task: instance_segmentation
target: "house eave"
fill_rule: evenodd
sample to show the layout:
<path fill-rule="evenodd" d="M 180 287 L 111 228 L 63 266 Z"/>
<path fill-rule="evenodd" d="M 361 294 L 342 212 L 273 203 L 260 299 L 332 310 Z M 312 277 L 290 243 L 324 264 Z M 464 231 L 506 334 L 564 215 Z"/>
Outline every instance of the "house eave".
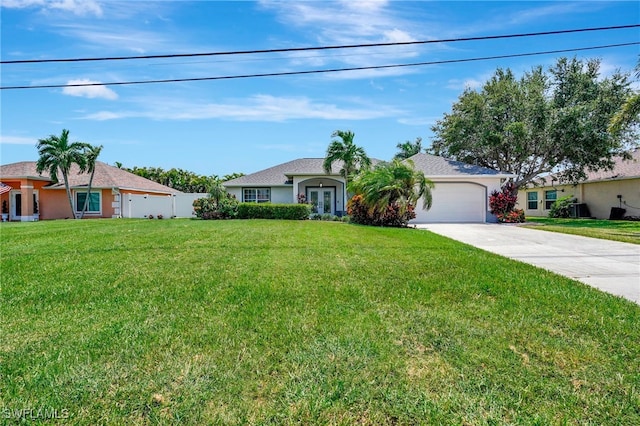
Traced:
<path fill-rule="evenodd" d="M 41 181 L 51 181 L 51 179 L 43 176 L 34 176 L 26 175 L 24 176 L 0 176 L 0 180 L 6 180 L 4 181 L 15 180 L 21 180 L 23 179 Z"/>
<path fill-rule="evenodd" d="M 458 179 L 465 180 L 463 179 L 485 178 L 514 178 L 518 175 L 510 174 L 479 174 L 457 175 L 426 175 L 425 173 L 425 177 L 432 180 L 437 179 Z"/>

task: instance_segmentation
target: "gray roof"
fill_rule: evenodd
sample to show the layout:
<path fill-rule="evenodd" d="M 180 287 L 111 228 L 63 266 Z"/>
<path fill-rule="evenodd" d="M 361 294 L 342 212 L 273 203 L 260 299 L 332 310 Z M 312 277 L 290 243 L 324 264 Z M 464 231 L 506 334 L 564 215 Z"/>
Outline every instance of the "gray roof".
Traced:
<path fill-rule="evenodd" d="M 487 177 L 513 177 L 511 174 L 484 167 L 469 164 L 425 153 L 419 153 L 409 158 L 413 162 L 416 169 L 422 171 L 427 178 L 440 177 L 460 177 L 464 176 Z"/>
<path fill-rule="evenodd" d="M 326 175 L 322 166 L 325 158 L 301 158 L 275 166 L 225 182 L 224 185 L 229 187 L 246 186 L 281 186 L 288 185 L 293 176 L 303 176 Z M 464 176 L 509 177 L 513 175 L 483 167 L 468 164 L 424 153 L 419 153 L 410 158 L 414 163 L 416 169 L 424 172 L 427 177 L 460 177 Z M 342 165 L 341 161 L 333 164 L 331 175 L 338 176 Z M 373 165 L 381 161 L 376 159 L 371 159 Z"/>
<path fill-rule="evenodd" d="M 277 186 L 287 185 L 287 182 L 294 176 L 326 175 L 323 166 L 324 158 L 300 158 L 250 174 L 224 182 L 224 186 L 242 186 L 244 185 Z M 342 166 L 342 162 L 335 162 L 329 175 L 340 176 L 339 172 Z M 373 163 L 379 160 L 372 160 Z"/>

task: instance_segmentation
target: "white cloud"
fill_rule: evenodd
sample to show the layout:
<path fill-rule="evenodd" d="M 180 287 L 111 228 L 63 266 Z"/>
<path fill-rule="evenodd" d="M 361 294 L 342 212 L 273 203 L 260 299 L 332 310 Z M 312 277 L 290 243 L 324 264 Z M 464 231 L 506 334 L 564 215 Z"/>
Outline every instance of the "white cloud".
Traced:
<path fill-rule="evenodd" d="M 12 8 L 25 8 L 36 7 L 41 8 L 44 10 L 59 10 L 72 13 L 79 16 L 88 15 L 102 16 L 103 12 L 102 8 L 98 2 L 94 0 L 3 0 L 2 5 L 3 7 Z"/>
<path fill-rule="evenodd" d="M 481 87 L 485 83 L 477 79 L 470 78 L 464 80 L 456 79 L 452 79 L 448 80 L 446 87 L 450 89 L 457 90 L 473 89 L 477 89 Z"/>
<path fill-rule="evenodd" d="M 415 34 L 422 29 L 422 25 L 410 19 L 406 19 L 398 15 L 391 6 L 390 1 L 349 1 L 345 0 L 337 2 L 287 2 L 262 0 L 260 4 L 265 8 L 274 11 L 283 23 L 306 33 L 322 45 L 340 45 L 401 42 L 417 40 Z M 306 65 L 314 66 L 331 63 L 341 63 L 350 66 L 369 66 L 393 63 L 402 59 L 417 56 L 422 47 L 413 46 L 404 48 L 396 46 L 391 49 L 387 47 L 350 49 L 347 55 L 329 51 L 322 54 L 322 59 L 312 58 Z M 348 75 L 349 78 L 369 77 L 372 73 L 365 73 L 361 75 Z M 295 64 L 300 65 L 303 61 L 304 57 L 295 57 Z M 397 70 L 392 75 L 404 74 L 404 71 Z"/>
<path fill-rule="evenodd" d="M 256 95 L 246 100 L 221 103 L 209 103 L 193 101 L 182 101 L 174 99 L 145 99 L 138 102 L 140 109 L 125 111 L 102 111 L 84 116 L 84 119 L 96 120 L 100 121 L 134 117 L 155 120 L 185 120 L 222 119 L 240 121 L 278 122 L 303 119 L 334 120 L 364 120 L 388 117 L 397 115 L 402 112 L 392 107 L 387 107 L 378 104 L 374 109 L 357 101 L 345 102 L 341 106 L 331 103 L 317 102 L 305 97 L 277 97 L 269 95 Z"/>
<path fill-rule="evenodd" d="M 405 31 L 394 28 L 395 29 L 384 31 L 383 33 L 385 42 L 393 43 L 397 43 L 406 42 L 417 41 L 410 34 Z"/>
<path fill-rule="evenodd" d="M 398 123 L 406 125 L 417 126 L 421 126 L 421 127 L 434 125 L 433 124 L 442 117 L 414 117 L 412 118 L 404 118 L 398 119 Z"/>
<path fill-rule="evenodd" d="M 0 144 L 27 145 L 37 145 L 38 140 L 34 138 L 15 136 L 0 135 Z"/>
<path fill-rule="evenodd" d="M 85 86 L 65 87 L 62 92 L 67 95 L 80 97 L 93 98 L 101 98 L 110 100 L 114 100 L 118 98 L 118 94 L 106 86 L 99 84 L 102 82 L 86 79 L 78 79 L 74 80 L 70 80 L 66 83 L 69 85 L 84 84 L 93 84 L 90 86 Z"/>
<path fill-rule="evenodd" d="M 167 46 L 175 46 L 175 43 L 171 43 L 166 34 L 162 34 L 150 31 L 140 30 L 120 25 L 101 27 L 96 26 L 76 23 L 59 23 L 55 25 L 61 34 L 72 39 L 76 39 L 84 41 L 96 46 L 111 50 L 115 46 L 140 54 L 150 51 L 157 50 L 166 50 Z"/>

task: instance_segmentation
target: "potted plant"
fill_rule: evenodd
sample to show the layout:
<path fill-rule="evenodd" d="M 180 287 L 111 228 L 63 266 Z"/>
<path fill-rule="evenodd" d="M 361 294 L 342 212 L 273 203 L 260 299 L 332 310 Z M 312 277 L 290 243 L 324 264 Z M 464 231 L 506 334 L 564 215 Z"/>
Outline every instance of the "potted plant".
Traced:
<path fill-rule="evenodd" d="M 8 220 L 9 211 L 8 207 L 8 203 L 7 200 L 3 200 L 2 203 L 2 221 L 5 222 Z"/>

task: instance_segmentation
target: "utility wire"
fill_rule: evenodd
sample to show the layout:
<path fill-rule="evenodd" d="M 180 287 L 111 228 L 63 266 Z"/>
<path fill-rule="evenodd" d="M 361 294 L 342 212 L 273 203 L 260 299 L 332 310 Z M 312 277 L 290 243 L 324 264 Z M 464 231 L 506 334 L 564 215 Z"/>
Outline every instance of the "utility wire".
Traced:
<path fill-rule="evenodd" d="M 640 42 L 625 43 L 555 50 L 514 54 L 469 58 L 435 61 L 413 63 L 344 68 L 282 72 L 238 75 L 192 78 L 147 80 L 118 82 L 96 83 L 57 84 L 47 85 L 19 86 L 1 86 L 0 90 L 31 89 L 56 88 L 97 86 L 114 86 L 144 84 L 187 82 L 237 79 L 298 75 L 328 73 L 352 71 L 384 69 L 408 67 L 445 64 L 470 62 L 541 55 L 592 50 L 610 48 L 639 45 Z"/>
<path fill-rule="evenodd" d="M 312 47 L 290 48 L 258 50 L 215 52 L 175 54 L 131 56 L 109 57 L 77 58 L 41 59 L 18 60 L 0 61 L 2 65 L 15 64 L 38 63 L 100 61 L 154 59 L 167 58 L 193 57 L 269 53 L 278 53 L 323 50 L 336 49 L 347 49 L 369 47 L 394 46 L 460 42 L 465 41 L 477 41 L 551 35 L 597 31 L 635 28 L 640 27 L 640 24 L 625 25 L 574 29 L 539 32 L 486 36 L 432 40 L 397 42 L 364 44 L 342 45 Z"/>

